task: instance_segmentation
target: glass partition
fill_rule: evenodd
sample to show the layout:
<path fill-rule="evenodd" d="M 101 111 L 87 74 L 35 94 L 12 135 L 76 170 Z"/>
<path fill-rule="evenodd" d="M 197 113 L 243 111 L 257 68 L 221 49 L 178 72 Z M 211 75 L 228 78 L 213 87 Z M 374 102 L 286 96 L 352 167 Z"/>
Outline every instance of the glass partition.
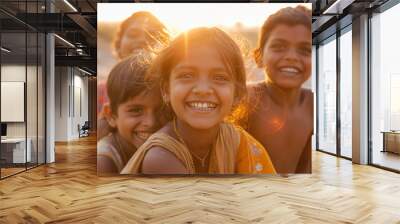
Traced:
<path fill-rule="evenodd" d="M 25 108 L 26 98 L 26 79 L 27 69 L 26 62 L 27 58 L 26 45 L 26 32 L 11 32 L 7 33 L 3 32 L 1 36 L 1 45 L 3 49 L 7 49 L 7 51 L 2 50 L 1 65 L 1 121 L 6 130 L 2 135 L 1 145 L 2 167 L 2 178 L 22 171 L 26 169 L 26 162 L 30 162 L 31 152 L 28 147 L 27 152 L 26 131 L 26 112 Z"/>
<path fill-rule="evenodd" d="M 13 17 L 13 14 L 6 14 L 0 11 L 0 37 L 1 55 L 0 59 L 1 103 L 0 107 L 2 136 L 0 147 L 0 177 L 1 179 L 41 164 L 45 163 L 45 60 L 46 56 L 45 49 L 45 34 L 33 28 Z M 17 16 L 25 16 L 24 12 L 33 13 L 38 13 L 43 11 L 44 1 L 33 1 L 5 2 L 1 1 L 0 6 L 5 7 L 10 10 L 14 10 Z"/>
<path fill-rule="evenodd" d="M 37 139 L 37 161 L 39 165 L 45 163 L 46 154 L 45 147 L 45 89 L 46 88 L 45 81 L 45 64 L 46 56 L 45 47 L 46 41 L 44 33 L 38 33 L 38 62 L 37 69 L 38 67 L 37 80 L 37 103 L 38 101 L 37 108 L 37 132 L 38 130 Z"/>
<path fill-rule="evenodd" d="M 37 67 L 38 59 L 38 47 L 37 49 L 38 41 L 38 36 L 36 32 L 28 32 L 27 35 L 27 60 L 27 96 L 26 100 L 27 108 L 26 106 L 27 114 L 27 141 L 28 145 L 27 149 L 31 151 L 30 156 L 30 160 L 27 164 L 28 168 L 36 166 L 38 162 L 38 145 L 37 136 L 38 118 L 37 120 L 38 113 L 37 109 L 38 104 L 37 100 L 38 96 L 37 80 L 38 72 L 38 65 Z"/>

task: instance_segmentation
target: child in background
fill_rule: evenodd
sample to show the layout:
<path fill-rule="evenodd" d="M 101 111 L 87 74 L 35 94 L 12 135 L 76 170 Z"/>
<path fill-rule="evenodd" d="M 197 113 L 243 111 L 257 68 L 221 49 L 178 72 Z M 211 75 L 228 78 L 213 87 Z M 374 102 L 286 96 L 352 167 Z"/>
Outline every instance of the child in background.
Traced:
<path fill-rule="evenodd" d="M 121 60 L 132 55 L 145 51 L 155 53 L 165 46 L 169 41 L 169 33 L 164 25 L 159 19 L 149 12 L 145 11 L 140 11 L 134 13 L 120 24 L 113 43 L 114 52 L 118 59 Z M 97 138 L 100 140 L 110 132 L 108 124 L 103 114 L 108 113 L 103 110 L 107 108 L 102 106 L 108 104 L 108 99 L 106 89 L 106 83 L 99 81 L 98 90 L 98 102 L 99 114 Z"/>
<path fill-rule="evenodd" d="M 119 173 L 137 149 L 149 136 L 160 128 L 163 123 L 161 113 L 160 114 L 162 104 L 159 98 L 159 88 L 151 88 L 150 84 L 144 81 L 145 74 L 151 62 L 151 57 L 147 54 L 143 52 L 127 58 L 118 63 L 112 70 L 109 75 L 107 82 L 107 91 L 111 102 L 104 107 L 106 121 L 111 128 L 111 132 L 105 137 L 98 142 L 97 166 L 99 174 L 110 173 Z"/>
<path fill-rule="evenodd" d="M 119 59 L 122 59 L 131 55 L 138 51 L 146 50 L 152 52 L 159 50 L 158 48 L 166 45 L 169 41 L 169 35 L 167 30 L 163 23 L 156 17 L 149 12 L 145 11 L 140 11 L 133 14 L 122 22 L 119 28 L 115 37 L 114 44 L 115 52 Z"/>
<path fill-rule="evenodd" d="M 254 57 L 259 67 L 265 69 L 265 81 L 248 85 L 250 100 L 254 109 L 249 111 L 248 120 L 245 125 L 247 131 L 257 139 L 268 151 L 278 173 L 311 173 L 311 138 L 313 130 L 313 95 L 311 91 L 302 88 L 302 84 L 311 77 L 311 55 L 312 49 L 311 18 L 311 10 L 301 6 L 295 8 L 287 7 L 268 17 L 261 29 L 258 47 L 254 53 Z"/>
<path fill-rule="evenodd" d="M 240 108 L 241 102 L 246 93 L 246 81 L 244 65 L 241 53 L 235 42 L 224 32 L 217 28 L 196 28 L 180 35 L 165 49 L 159 54 L 153 63 L 149 73 L 152 80 L 158 80 L 162 89 L 163 99 L 172 109 L 174 113 L 174 119 L 152 136 L 140 147 L 121 172 L 123 174 L 134 174 L 138 173 L 153 174 L 236 174 L 276 173 L 267 152 L 259 143 L 243 130 L 228 122 L 224 122 L 230 114 L 236 114 L 234 110 Z"/>

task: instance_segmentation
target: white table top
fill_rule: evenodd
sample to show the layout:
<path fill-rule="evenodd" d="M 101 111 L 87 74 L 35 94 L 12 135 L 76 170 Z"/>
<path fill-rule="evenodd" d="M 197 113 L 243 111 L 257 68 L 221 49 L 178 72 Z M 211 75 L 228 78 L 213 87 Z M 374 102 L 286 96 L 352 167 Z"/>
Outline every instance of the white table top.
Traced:
<path fill-rule="evenodd" d="M 6 139 L 1 139 L 1 143 L 15 143 L 24 142 L 25 140 L 25 138 L 4 138 Z M 28 140 L 29 142 L 29 139 Z"/>

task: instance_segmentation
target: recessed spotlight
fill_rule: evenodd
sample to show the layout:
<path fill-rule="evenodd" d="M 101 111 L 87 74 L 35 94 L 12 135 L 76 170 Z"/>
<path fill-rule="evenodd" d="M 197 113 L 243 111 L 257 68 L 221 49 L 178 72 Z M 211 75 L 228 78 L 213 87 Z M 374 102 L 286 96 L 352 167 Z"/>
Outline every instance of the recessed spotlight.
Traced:
<path fill-rule="evenodd" d="M 4 47 L 1 47 L 1 49 L 0 47 L 1 51 L 3 51 L 7 53 L 10 53 L 12 51 Z"/>

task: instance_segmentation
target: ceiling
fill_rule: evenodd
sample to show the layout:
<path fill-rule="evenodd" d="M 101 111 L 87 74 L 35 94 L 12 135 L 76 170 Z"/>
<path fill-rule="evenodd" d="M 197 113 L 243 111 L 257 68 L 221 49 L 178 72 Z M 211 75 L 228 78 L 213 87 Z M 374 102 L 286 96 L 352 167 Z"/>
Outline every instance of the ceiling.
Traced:
<path fill-rule="evenodd" d="M 37 57 L 36 51 L 44 48 L 44 44 L 40 43 L 36 43 L 37 35 L 44 32 L 53 32 L 58 35 L 55 39 L 55 60 L 56 66 L 77 66 L 93 74 L 96 74 L 96 50 L 97 2 L 103 1 L 89 0 L 48 0 L 46 6 L 46 1 L 42 0 L 27 1 L 25 0 L 1 0 L 0 5 L 0 21 L 2 33 L 2 46 L 7 46 L 7 49 L 13 50 L 1 59 L 7 62 L 18 63 L 26 58 L 28 62 L 34 60 L 33 58 Z"/>

